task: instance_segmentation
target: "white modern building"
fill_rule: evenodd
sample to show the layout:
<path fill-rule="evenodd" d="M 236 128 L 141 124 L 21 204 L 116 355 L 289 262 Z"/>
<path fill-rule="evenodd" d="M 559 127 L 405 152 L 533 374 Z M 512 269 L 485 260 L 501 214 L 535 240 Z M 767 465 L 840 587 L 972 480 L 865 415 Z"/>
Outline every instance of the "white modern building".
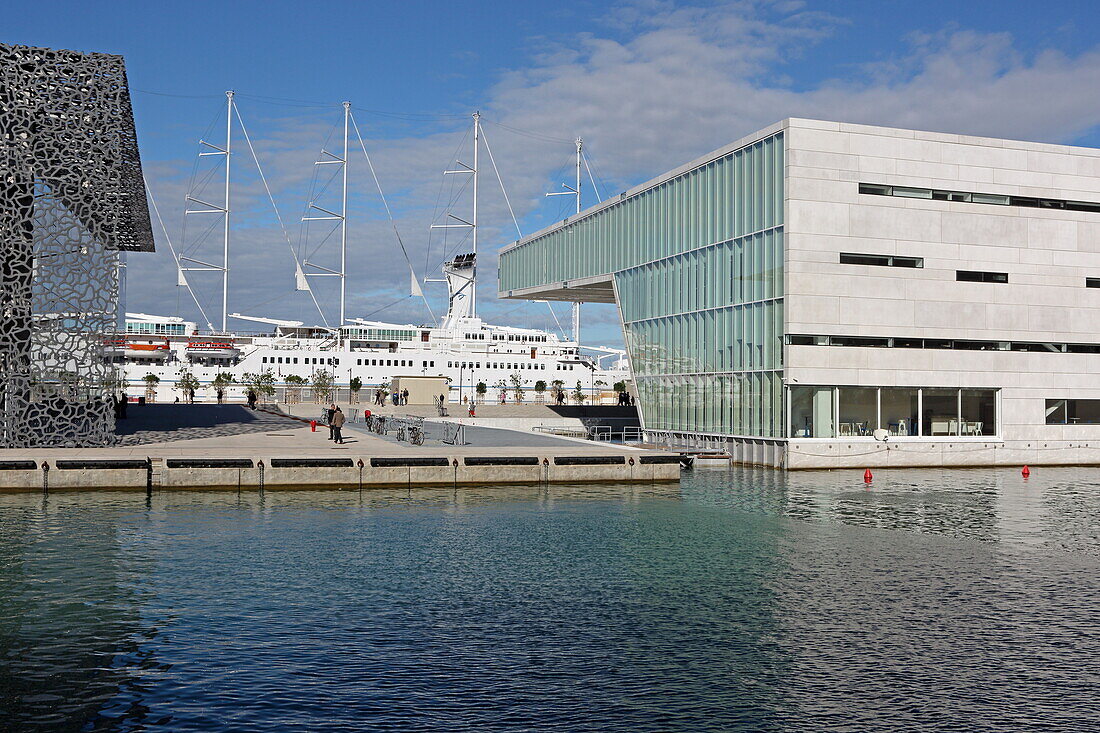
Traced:
<path fill-rule="evenodd" d="M 660 439 L 729 448 L 740 460 L 789 468 L 1100 463 L 1100 150 L 789 118 L 504 248 L 500 258 L 500 297 L 617 302 L 646 430 Z"/>

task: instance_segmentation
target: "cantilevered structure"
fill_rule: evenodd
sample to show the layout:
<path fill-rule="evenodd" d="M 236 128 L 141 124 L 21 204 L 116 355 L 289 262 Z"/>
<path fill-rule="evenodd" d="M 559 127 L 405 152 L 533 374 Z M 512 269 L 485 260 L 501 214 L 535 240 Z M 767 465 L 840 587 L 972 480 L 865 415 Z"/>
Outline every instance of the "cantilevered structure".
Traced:
<path fill-rule="evenodd" d="M 1100 150 L 788 118 L 508 246 L 500 253 L 500 297 L 616 302 L 639 396 L 642 425 L 654 437 L 691 444 L 728 447 L 741 461 L 788 467 L 1100 462 Z"/>
<path fill-rule="evenodd" d="M 118 56 L 0 44 L 0 290 L 0 444 L 6 447 L 100 445 L 110 441 L 114 417 L 109 403 L 113 369 L 102 357 L 103 336 L 114 330 L 117 319 L 119 252 L 153 250 L 153 241 L 123 59 Z"/>

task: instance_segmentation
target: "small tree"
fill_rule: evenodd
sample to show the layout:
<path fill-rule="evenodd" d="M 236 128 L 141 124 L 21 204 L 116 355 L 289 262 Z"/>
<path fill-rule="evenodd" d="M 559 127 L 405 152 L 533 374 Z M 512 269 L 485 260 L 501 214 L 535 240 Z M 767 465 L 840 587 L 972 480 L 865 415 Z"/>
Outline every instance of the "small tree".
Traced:
<path fill-rule="evenodd" d="M 146 401 L 154 401 L 156 396 L 156 388 L 160 381 L 160 379 L 156 374 L 149 373 L 142 378 L 146 385 L 145 393 Z"/>
<path fill-rule="evenodd" d="M 302 387 L 306 384 L 306 380 L 299 375 L 291 374 L 284 377 L 284 382 L 287 386 L 285 397 L 287 404 L 295 404 L 300 402 Z"/>
<path fill-rule="evenodd" d="M 508 386 L 504 379 L 501 379 L 494 385 L 500 392 L 501 403 L 503 404 L 505 400 Z"/>
<path fill-rule="evenodd" d="M 275 375 L 269 370 L 258 373 L 246 373 L 242 375 L 242 383 L 247 389 L 255 393 L 260 401 L 264 396 L 269 397 L 275 395 Z"/>
<path fill-rule="evenodd" d="M 563 398 L 564 394 L 564 381 L 560 379 L 552 380 L 552 384 L 555 400 L 559 401 Z"/>
<path fill-rule="evenodd" d="M 219 395 L 219 402 L 221 401 L 220 397 L 228 386 L 236 382 L 235 378 L 229 373 L 218 373 L 212 381 L 212 386 Z"/>
<path fill-rule="evenodd" d="M 547 383 L 543 380 L 537 380 L 534 385 L 534 389 L 536 393 L 536 402 L 540 403 L 544 402 L 544 393 L 547 387 Z"/>
<path fill-rule="evenodd" d="M 176 388 L 184 393 L 184 398 L 190 403 L 193 403 L 195 391 L 201 386 L 199 380 L 189 371 L 185 369 L 179 373 L 176 382 Z"/>
<path fill-rule="evenodd" d="M 349 380 L 349 388 L 351 395 L 351 401 L 355 403 L 359 403 L 359 394 L 362 388 L 362 380 L 358 377 L 354 377 Z"/>
<path fill-rule="evenodd" d="M 613 384 L 612 389 L 617 393 L 621 393 L 626 391 L 626 384 L 622 381 L 618 381 Z"/>
<path fill-rule="evenodd" d="M 327 401 L 331 396 L 333 389 L 334 379 L 332 374 L 325 370 L 320 370 L 313 373 L 311 386 L 314 397 L 319 402 Z"/>
<path fill-rule="evenodd" d="M 514 398 L 516 403 L 522 402 L 525 392 L 523 388 L 523 380 L 519 372 L 514 372 L 509 377 L 514 393 Z"/>
<path fill-rule="evenodd" d="M 584 392 L 580 381 L 577 381 L 572 395 L 575 401 L 579 405 L 584 402 L 586 396 Z"/>
<path fill-rule="evenodd" d="M 475 388 L 478 403 L 484 403 L 484 397 L 487 392 L 487 385 L 483 381 L 479 381 Z"/>

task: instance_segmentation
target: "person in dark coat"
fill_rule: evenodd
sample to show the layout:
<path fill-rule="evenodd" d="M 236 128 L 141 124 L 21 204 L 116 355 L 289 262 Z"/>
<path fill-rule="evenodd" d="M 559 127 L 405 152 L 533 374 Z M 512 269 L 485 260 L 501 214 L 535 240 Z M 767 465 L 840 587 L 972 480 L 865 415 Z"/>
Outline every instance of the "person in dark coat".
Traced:
<path fill-rule="evenodd" d="M 250 389 L 248 390 L 247 397 L 248 408 L 255 410 L 257 403 L 257 396 L 254 390 Z"/>
<path fill-rule="evenodd" d="M 343 444 L 342 433 L 342 428 L 345 423 L 345 417 L 339 407 L 335 406 L 330 419 L 330 431 L 333 436 L 333 440 L 339 444 Z"/>
<path fill-rule="evenodd" d="M 325 424 L 328 425 L 330 432 L 329 440 L 335 440 L 335 436 L 336 434 L 333 425 L 333 417 L 337 410 L 337 406 L 333 403 L 324 411 Z"/>

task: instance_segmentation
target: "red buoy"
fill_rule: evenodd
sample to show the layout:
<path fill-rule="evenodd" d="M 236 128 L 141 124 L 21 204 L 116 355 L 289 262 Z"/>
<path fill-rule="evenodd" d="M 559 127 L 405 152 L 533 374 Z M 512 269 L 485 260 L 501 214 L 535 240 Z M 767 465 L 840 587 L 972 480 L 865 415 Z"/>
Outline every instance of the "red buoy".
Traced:
<path fill-rule="evenodd" d="M 311 420 L 310 423 L 311 430 L 312 432 L 316 432 L 317 421 L 315 420 Z"/>
<path fill-rule="evenodd" d="M 1027 465 L 1025 465 L 1022 470 L 1021 473 L 1024 478 L 1025 478 L 1029 477 L 1030 473 L 1030 471 Z"/>
<path fill-rule="evenodd" d="M 870 469 L 866 469 L 863 477 L 865 483 L 871 483 L 873 479 L 873 475 Z"/>

